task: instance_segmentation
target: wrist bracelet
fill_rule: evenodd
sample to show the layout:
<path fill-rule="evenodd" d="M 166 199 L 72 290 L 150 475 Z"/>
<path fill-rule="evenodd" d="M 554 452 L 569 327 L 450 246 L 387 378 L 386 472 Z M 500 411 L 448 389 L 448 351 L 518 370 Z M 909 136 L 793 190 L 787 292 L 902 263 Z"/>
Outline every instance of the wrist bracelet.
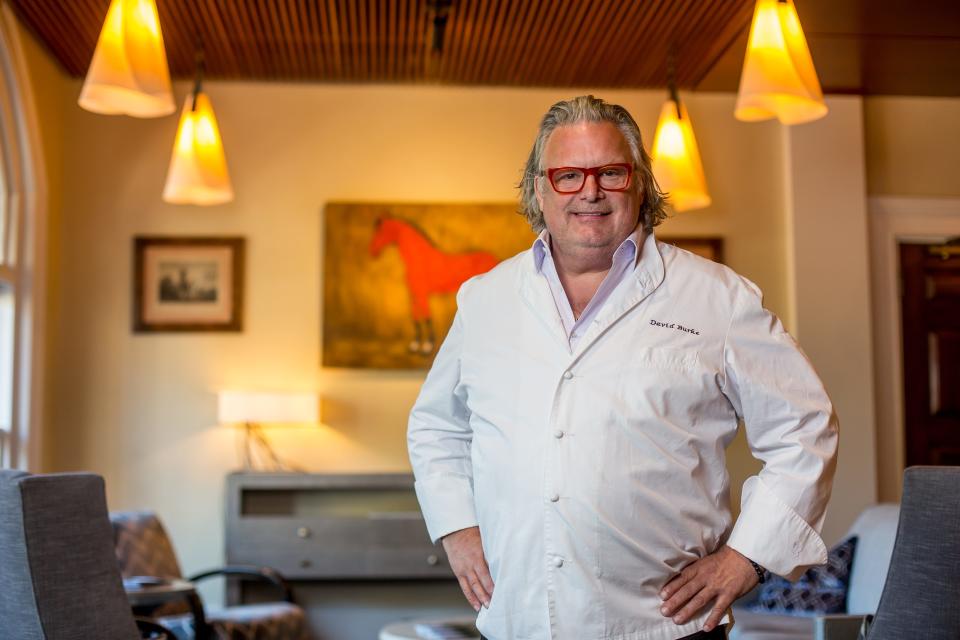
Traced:
<path fill-rule="evenodd" d="M 767 571 L 760 565 L 752 560 L 747 558 L 750 563 L 755 571 L 758 578 L 758 582 L 762 584 L 766 581 L 766 577 Z"/>

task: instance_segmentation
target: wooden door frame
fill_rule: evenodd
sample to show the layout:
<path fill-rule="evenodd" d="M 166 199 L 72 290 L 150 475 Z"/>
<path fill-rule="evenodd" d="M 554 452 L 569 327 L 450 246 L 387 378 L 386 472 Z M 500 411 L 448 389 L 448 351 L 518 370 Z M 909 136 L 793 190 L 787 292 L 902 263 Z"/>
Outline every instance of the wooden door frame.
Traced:
<path fill-rule="evenodd" d="M 878 482 L 878 496 L 881 501 L 899 501 L 905 456 L 902 340 L 898 244 L 902 242 L 937 243 L 960 234 L 960 198 L 881 197 L 868 198 L 871 271 L 871 300 L 873 323 L 874 378 Z"/>

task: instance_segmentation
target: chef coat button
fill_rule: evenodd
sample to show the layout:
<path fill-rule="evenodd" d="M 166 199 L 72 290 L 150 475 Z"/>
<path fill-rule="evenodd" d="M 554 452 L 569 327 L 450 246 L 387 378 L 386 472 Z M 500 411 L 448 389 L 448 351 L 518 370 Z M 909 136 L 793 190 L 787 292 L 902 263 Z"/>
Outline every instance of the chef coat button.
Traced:
<path fill-rule="evenodd" d="M 563 375 L 564 379 L 569 380 L 573 378 L 573 373 L 569 371 L 565 371 Z"/>
<path fill-rule="evenodd" d="M 553 434 L 556 439 L 560 439 L 564 437 L 565 434 L 563 430 L 559 430 L 554 431 L 554 434 Z"/>
<path fill-rule="evenodd" d="M 562 567 L 563 565 L 563 558 L 562 558 L 558 556 L 553 559 L 553 565 L 558 568 Z"/>
<path fill-rule="evenodd" d="M 560 498 L 560 496 L 558 494 L 554 493 L 549 498 L 551 502 L 558 502 Z"/>

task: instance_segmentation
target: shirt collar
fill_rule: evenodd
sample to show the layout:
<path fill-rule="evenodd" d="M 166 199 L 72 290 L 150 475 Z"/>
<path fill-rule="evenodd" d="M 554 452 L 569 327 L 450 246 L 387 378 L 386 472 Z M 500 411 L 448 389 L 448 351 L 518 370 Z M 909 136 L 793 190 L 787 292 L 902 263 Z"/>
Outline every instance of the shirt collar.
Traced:
<path fill-rule="evenodd" d="M 632 233 L 618 246 L 613 255 L 612 264 L 617 264 L 623 261 L 629 261 L 632 266 L 636 266 L 639 258 L 641 243 L 646 237 L 639 223 Z M 533 242 L 532 249 L 532 255 L 537 273 L 541 273 L 544 260 L 548 256 L 552 259 L 552 253 L 550 249 L 550 236 L 548 231 L 545 227 Z"/>

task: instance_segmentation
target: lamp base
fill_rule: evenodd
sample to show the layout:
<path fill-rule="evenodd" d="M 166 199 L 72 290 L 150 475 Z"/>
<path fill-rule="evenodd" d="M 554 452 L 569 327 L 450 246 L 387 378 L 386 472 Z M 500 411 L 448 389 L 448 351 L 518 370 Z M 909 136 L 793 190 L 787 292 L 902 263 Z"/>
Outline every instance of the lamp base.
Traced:
<path fill-rule="evenodd" d="M 270 444 L 261 426 L 257 423 L 247 422 L 244 426 L 244 450 L 243 455 L 244 471 L 278 471 L 304 473 L 304 469 L 284 459 L 278 455 Z"/>

